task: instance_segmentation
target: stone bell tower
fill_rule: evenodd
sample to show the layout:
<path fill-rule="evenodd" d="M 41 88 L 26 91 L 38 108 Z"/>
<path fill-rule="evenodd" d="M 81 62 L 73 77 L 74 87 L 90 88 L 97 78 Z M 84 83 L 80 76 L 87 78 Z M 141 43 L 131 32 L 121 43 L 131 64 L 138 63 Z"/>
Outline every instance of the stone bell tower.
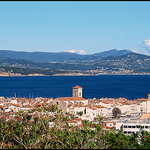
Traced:
<path fill-rule="evenodd" d="M 148 100 L 150 100 L 150 91 L 148 94 Z"/>
<path fill-rule="evenodd" d="M 73 87 L 72 93 L 72 97 L 82 97 L 82 87 L 78 86 L 74 86 L 76 87 Z"/>
<path fill-rule="evenodd" d="M 150 113 L 150 91 L 148 94 L 148 99 L 146 103 L 146 113 Z"/>

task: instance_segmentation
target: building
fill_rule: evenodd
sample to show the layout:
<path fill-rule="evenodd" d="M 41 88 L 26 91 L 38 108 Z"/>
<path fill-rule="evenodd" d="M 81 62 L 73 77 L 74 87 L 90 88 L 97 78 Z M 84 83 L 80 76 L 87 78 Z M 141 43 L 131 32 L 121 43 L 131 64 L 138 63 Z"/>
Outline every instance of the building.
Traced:
<path fill-rule="evenodd" d="M 74 86 L 76 87 L 73 87 L 72 96 L 73 97 L 82 97 L 82 87 L 78 86 Z"/>
<path fill-rule="evenodd" d="M 137 119 L 139 120 L 135 119 L 131 119 L 133 120 L 128 120 L 127 122 L 123 123 L 122 127 L 124 134 L 134 134 L 143 130 L 146 131 L 150 133 L 150 120 L 148 119 Z"/>
<path fill-rule="evenodd" d="M 82 105 L 84 106 L 88 104 L 88 100 L 85 99 L 81 97 L 59 97 L 57 98 L 52 101 L 52 105 L 58 104 L 57 105 L 59 110 L 60 109 L 61 109 L 63 113 L 69 112 L 70 111 L 71 112 L 72 107 Z"/>
<path fill-rule="evenodd" d="M 63 113 L 64 113 L 68 112 L 72 114 L 76 114 L 76 113 L 84 110 L 85 109 L 84 106 L 88 105 L 88 100 L 87 100 L 83 98 L 82 97 L 82 87 L 78 86 L 75 86 L 74 88 L 73 86 L 72 97 L 59 97 L 55 99 L 52 101 L 52 105 L 55 105 L 55 103 L 58 107 L 58 109 L 61 109 Z"/>

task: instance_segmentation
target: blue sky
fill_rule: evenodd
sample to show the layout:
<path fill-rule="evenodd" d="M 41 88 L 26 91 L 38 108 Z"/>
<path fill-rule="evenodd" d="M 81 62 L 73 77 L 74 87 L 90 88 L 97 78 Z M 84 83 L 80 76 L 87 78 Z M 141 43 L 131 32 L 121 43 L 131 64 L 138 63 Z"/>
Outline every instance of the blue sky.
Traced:
<path fill-rule="evenodd" d="M 79 53 L 84 54 L 91 54 L 109 50 L 112 49 L 116 49 L 120 50 L 125 49 L 133 50 L 139 52 L 139 53 L 150 54 L 150 21 L 149 17 L 150 13 L 150 1 L 81 1 L 29 1 L 0 1 L 0 49 L 3 50 L 30 51 L 29 52 L 37 51 L 48 52 L 62 52 L 67 51 Z"/>

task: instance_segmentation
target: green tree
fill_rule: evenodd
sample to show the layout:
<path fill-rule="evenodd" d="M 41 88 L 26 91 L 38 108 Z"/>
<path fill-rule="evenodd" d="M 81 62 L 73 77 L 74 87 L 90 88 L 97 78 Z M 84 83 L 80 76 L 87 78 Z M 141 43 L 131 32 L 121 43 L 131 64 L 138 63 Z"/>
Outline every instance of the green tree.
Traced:
<path fill-rule="evenodd" d="M 118 132 L 114 131 L 107 131 L 105 135 L 103 135 L 103 139 L 105 144 L 105 148 L 112 149 L 135 149 L 137 147 L 138 143 L 136 139 L 132 137 L 134 136 L 132 135 L 133 136 L 123 134 L 123 132 L 122 131 Z"/>
<path fill-rule="evenodd" d="M 82 116 L 83 115 L 83 111 L 81 111 L 77 112 L 78 115 Z"/>
<path fill-rule="evenodd" d="M 121 110 L 119 108 L 115 107 L 114 107 L 112 111 L 114 117 L 118 117 L 121 113 Z"/>

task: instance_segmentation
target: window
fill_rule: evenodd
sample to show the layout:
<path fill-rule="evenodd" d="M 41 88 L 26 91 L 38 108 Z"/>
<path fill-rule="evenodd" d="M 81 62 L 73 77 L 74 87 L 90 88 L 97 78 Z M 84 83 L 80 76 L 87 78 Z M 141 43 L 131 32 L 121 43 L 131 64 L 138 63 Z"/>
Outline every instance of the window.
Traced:
<path fill-rule="evenodd" d="M 131 128 L 131 126 L 128 126 L 128 128 Z"/>
<path fill-rule="evenodd" d="M 145 128 L 148 128 L 148 126 L 145 126 Z"/>
<path fill-rule="evenodd" d="M 130 132 L 134 135 L 136 133 L 132 132 Z"/>
<path fill-rule="evenodd" d="M 124 127 L 125 128 L 127 128 L 126 124 Z"/>
<path fill-rule="evenodd" d="M 84 114 L 86 114 L 86 107 L 84 110 Z"/>
<path fill-rule="evenodd" d="M 132 126 L 132 128 L 135 128 L 135 126 Z"/>
<path fill-rule="evenodd" d="M 58 102 L 55 103 L 58 105 Z"/>

